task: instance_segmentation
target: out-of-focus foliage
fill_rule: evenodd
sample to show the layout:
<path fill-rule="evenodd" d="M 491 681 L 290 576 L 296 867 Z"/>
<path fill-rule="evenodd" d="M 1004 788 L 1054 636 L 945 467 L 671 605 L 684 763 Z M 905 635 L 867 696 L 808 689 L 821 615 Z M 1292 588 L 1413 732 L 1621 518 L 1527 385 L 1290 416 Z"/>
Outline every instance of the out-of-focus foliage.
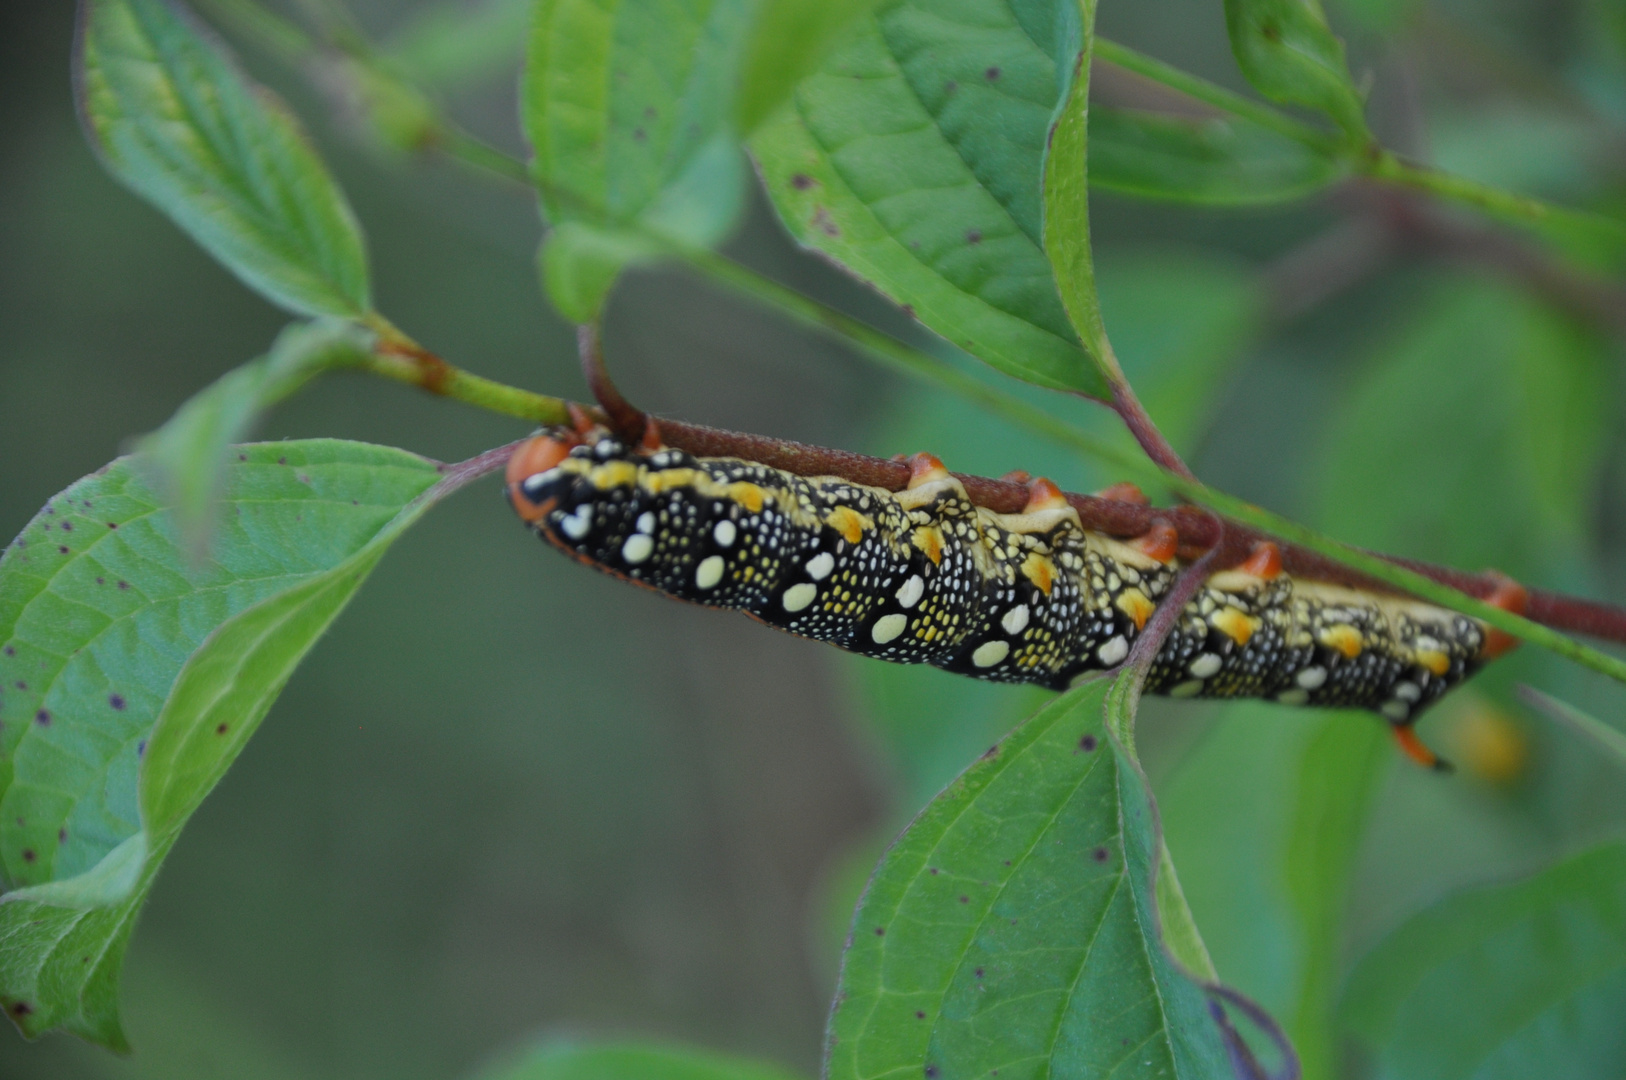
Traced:
<path fill-rule="evenodd" d="M 375 73 L 361 39 L 380 40 L 400 118 L 384 142 L 422 149 L 443 107 L 518 154 L 511 66 L 530 41 L 523 133 L 553 228 L 542 259 L 549 298 L 569 318 L 600 312 L 627 267 L 739 232 L 730 253 L 1009 385 L 1007 375 L 1101 393 L 1066 315 L 1102 328 L 1148 409 L 1201 476 L 1346 539 L 1471 568 L 1493 564 L 1534 585 L 1619 596 L 1623 507 L 1619 327 L 1586 300 L 1620 271 L 1620 245 L 1557 229 L 1564 247 L 1436 249 L 1419 203 L 1298 202 L 1356 167 L 1347 151 L 1119 88 L 1064 134 L 1066 155 L 1089 149 L 1089 217 L 1052 133 L 1089 6 L 356 2 L 354 24 L 325 3 L 290 5 L 352 43 L 297 74 L 247 61 L 311 119 L 379 257 L 374 287 L 358 230 L 327 171 L 280 107 L 165 0 L 94 0 L 81 98 L 112 171 L 272 301 L 306 314 L 360 314 L 376 290 L 382 311 L 470 369 L 551 392 L 569 392 L 569 331 L 535 297 L 536 223 L 524 200 L 350 153 L 322 95 Z M 932 803 L 883 864 L 863 911 L 902 913 L 856 941 L 837 1030 L 883 982 L 936 997 L 890 1028 L 836 1043 L 842 1055 L 898 1049 L 907 1068 L 1000 1056 L 975 1038 L 992 1016 L 1065 1064 L 1101 1049 L 1037 1029 L 1018 999 L 1051 1001 L 1072 940 L 1026 922 L 1045 963 L 978 964 L 998 935 L 972 934 L 965 949 L 911 950 L 928 923 L 939 933 L 971 909 L 907 869 L 999 850 L 973 816 L 1063 791 L 1068 754 L 1015 754 L 1064 714 L 1059 703 L 1004 739 L 1041 695 L 927 672 L 857 664 L 830 686 L 830 652 L 712 614 L 666 605 L 542 558 L 497 505 L 463 500 L 428 518 L 295 678 L 250 752 L 168 858 L 129 963 L 129 1062 L 61 1042 L 0 1041 L 0 1072 L 21 1077 L 453 1077 L 540 1029 L 646 1031 L 813 1068 L 834 975 L 837 933 L 891 834 Z M 1451 781 L 1389 765 L 1394 756 L 1371 718 L 1257 706 L 1146 708 L 1137 741 L 1155 786 L 1169 855 L 1157 849 L 1150 804 L 1124 757 L 1110 800 L 1070 793 L 1049 828 L 1103 827 L 1119 918 L 1171 998 L 1148 1045 L 1187 1075 L 1227 1073 L 1189 975 L 1220 978 L 1265 1004 L 1296 1042 L 1308 1077 L 1618 1072 L 1618 943 L 1548 948 L 1543 929 L 1611 926 L 1614 846 L 1554 867 L 1559 854 L 1620 834 L 1626 802 L 1612 767 L 1508 693 L 1518 677 L 1613 719 L 1622 694 L 1538 655 L 1520 655 L 1424 722 L 1423 736 L 1457 757 Z M 132 201 L 87 160 L 49 41 L 67 40 L 61 12 L 5 11 L 0 146 L 0 532 L 20 531 L 63 481 L 114 458 L 120 439 L 158 429 L 178 506 L 163 556 L 140 568 L 184 591 L 231 560 L 242 503 L 212 452 L 330 354 L 263 351 L 279 320 Z M 359 578 L 383 533 L 303 567 L 329 606 L 231 593 L 186 623 L 202 646 L 148 659 L 146 713 L 107 687 L 107 649 L 85 620 L 67 705 L 32 703 L 40 676 L 8 671 L 4 737 L 70 741 L 77 786 L 19 785 L 14 777 L 0 833 L 13 966 L 36 982 L 4 988 L 14 1019 L 115 1041 L 111 974 L 161 852 L 129 843 L 157 827 L 166 846 Z M 1100 9 L 1099 32 L 1228 85 L 1310 108 L 1352 145 L 1372 137 L 1482 181 L 1603 211 L 1626 209 L 1626 22 L 1605 2 L 1434 8 L 1386 0 L 1167 0 Z M 672 277 L 628 278 L 611 309 L 606 339 L 618 379 L 655 411 L 881 453 L 934 450 L 956 468 L 997 474 L 1012 467 L 1087 489 L 1117 478 L 940 392 L 874 376 L 810 338 Z M 457 459 L 523 433 L 520 425 L 338 380 L 277 407 L 269 435 L 343 435 Z M 771 1076 L 771 1069 L 666 1046 L 567 1041 L 515 1062 L 521 1076 Z M 792 233 L 908 308 L 930 338 L 837 272 L 797 258 L 747 199 L 739 128 L 764 121 L 753 147 L 771 200 Z M 1099 865 L 996 857 L 975 888 L 1078 886 Z M 1090 406 L 1027 385 L 1014 391 L 1128 446 Z M 166 742 L 156 729 L 144 773 L 130 741 L 101 740 L 119 721 L 195 736 Z M 180 557 L 224 490 L 207 566 Z M 82 829 L 75 806 L 114 807 L 125 831 Z M 109 926 L 97 964 L 57 947 Z M 144 484 L 126 462 L 81 483 Z M 243 10 L 239 0 L 207 0 L 205 12 Z"/>

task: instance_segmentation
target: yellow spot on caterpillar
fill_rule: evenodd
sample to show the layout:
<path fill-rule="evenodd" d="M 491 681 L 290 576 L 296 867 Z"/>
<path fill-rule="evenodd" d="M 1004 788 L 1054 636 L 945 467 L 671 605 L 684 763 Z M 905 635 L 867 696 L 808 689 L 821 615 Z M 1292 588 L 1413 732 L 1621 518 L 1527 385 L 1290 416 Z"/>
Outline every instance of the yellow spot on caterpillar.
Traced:
<path fill-rule="evenodd" d="M 638 477 L 638 467 L 632 463 L 625 461 L 611 461 L 594 467 L 589 475 L 589 480 L 598 490 L 607 490 L 622 486 L 629 486 L 635 483 Z"/>
<path fill-rule="evenodd" d="M 850 544 L 856 545 L 861 541 L 864 530 L 873 526 L 873 522 L 848 507 L 837 507 L 826 516 L 826 523 L 840 534 Z"/>
<path fill-rule="evenodd" d="M 1047 596 L 1051 593 L 1054 582 L 1055 569 L 1053 563 L 1046 557 L 1037 553 L 1030 553 L 1024 561 L 1021 568 L 1024 575 Z"/>
<path fill-rule="evenodd" d="M 1442 677 L 1447 674 L 1450 668 L 1450 658 L 1443 652 L 1436 650 L 1420 650 L 1415 653 L 1416 662 L 1436 676 Z"/>
<path fill-rule="evenodd" d="M 1210 621 L 1213 626 L 1229 637 L 1240 647 L 1245 647 L 1260 624 L 1260 620 L 1247 615 L 1235 607 L 1227 606 L 1211 616 Z"/>
<path fill-rule="evenodd" d="M 658 494 L 664 491 L 685 488 L 694 485 L 697 475 L 696 470 L 688 468 L 680 468 L 658 471 L 646 471 L 641 480 L 642 486 L 651 493 Z"/>
<path fill-rule="evenodd" d="M 1353 659 L 1361 654 L 1364 644 L 1364 640 L 1359 630 L 1349 624 L 1340 624 L 1324 629 L 1320 636 L 1321 643 L 1341 653 L 1348 659 Z"/>
<path fill-rule="evenodd" d="M 1137 629 L 1142 629 L 1155 610 L 1155 604 L 1138 589 L 1131 588 L 1124 591 L 1116 599 L 1115 606 L 1135 622 Z"/>
<path fill-rule="evenodd" d="M 940 531 L 934 526 L 923 526 L 915 529 L 911 537 L 913 545 L 924 553 L 935 565 L 940 563 L 943 552 L 943 537 Z"/>
<path fill-rule="evenodd" d="M 760 513 L 764 504 L 766 494 L 762 488 L 749 482 L 740 481 L 729 484 L 727 490 L 728 497 L 753 513 Z"/>

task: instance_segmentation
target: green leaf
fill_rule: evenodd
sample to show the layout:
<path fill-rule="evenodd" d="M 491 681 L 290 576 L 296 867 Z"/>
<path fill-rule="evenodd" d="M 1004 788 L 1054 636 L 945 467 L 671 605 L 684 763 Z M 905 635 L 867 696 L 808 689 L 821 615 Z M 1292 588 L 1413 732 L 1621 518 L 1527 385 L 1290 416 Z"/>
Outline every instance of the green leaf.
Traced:
<path fill-rule="evenodd" d="M 1317 0 L 1225 0 L 1226 23 L 1234 56 L 1245 77 L 1264 97 L 1279 103 L 1305 106 L 1325 112 L 1342 128 L 1351 141 L 1363 144 L 1369 140 L 1364 117 L 1364 102 L 1350 76 L 1342 43 L 1331 31 Z"/>
<path fill-rule="evenodd" d="M 565 1039 L 546 1043 L 496 1067 L 479 1074 L 479 1080 L 793 1080 L 793 1074 L 772 1065 L 684 1046 L 637 1042 L 576 1043 Z"/>
<path fill-rule="evenodd" d="M 1349 984 L 1343 1011 L 1350 1028 L 1381 1061 L 1387 1078 L 1445 1080 L 1530 1076 L 1576 1078 L 1620 1075 L 1626 1071 L 1626 1031 L 1619 1022 L 1626 1004 L 1626 846 L 1616 841 L 1568 859 L 1526 880 L 1465 891 L 1444 900 L 1406 922 L 1360 962 Z"/>
<path fill-rule="evenodd" d="M 1043 171 L 1043 242 L 1063 304 L 1073 325 L 1103 380 L 1110 385 L 1124 380 L 1104 329 L 1096 287 L 1088 207 L 1088 123 L 1089 79 L 1095 9 L 1095 0 L 1077 0 L 1079 19 L 1076 41 L 1068 41 L 1058 57 L 1058 70 L 1063 76 L 1063 92 L 1046 140 Z M 1064 66 L 1062 59 L 1074 58 Z"/>
<path fill-rule="evenodd" d="M 459 87 L 499 73 L 508 74 L 521 58 L 531 15 L 532 0 L 485 0 L 472 4 L 462 0 L 446 0 L 418 9 L 381 45 L 381 52 L 392 66 L 406 73 L 414 83 L 446 89 Z"/>
<path fill-rule="evenodd" d="M 744 207 L 745 167 L 732 133 L 735 61 L 750 25 L 748 0 L 702 0 L 686 6 L 639 0 L 606 5 L 589 0 L 539 0 L 535 9 L 522 88 L 523 122 L 533 153 L 532 167 L 547 220 L 556 227 L 568 222 L 579 226 L 575 235 L 554 230 L 544 244 L 544 280 L 555 302 L 569 318 L 581 323 L 597 316 L 620 269 L 653 257 L 655 251 L 618 235 L 624 226 L 684 246 L 706 248 L 720 242 L 735 225 Z M 583 233 L 602 232 L 596 242 Z"/>
<path fill-rule="evenodd" d="M 228 463 L 228 448 L 248 435 L 263 411 L 299 390 L 305 383 L 324 371 L 363 362 L 371 343 L 367 334 L 349 323 L 295 324 L 283 332 L 266 355 L 233 370 L 188 400 L 163 427 L 140 440 L 136 448 L 141 466 L 152 471 L 157 488 L 175 510 L 185 548 L 199 558 L 205 553 Z"/>
<path fill-rule="evenodd" d="M 878 6 L 879 0 L 760 0 L 747 42 L 740 72 L 735 114 L 736 130 L 746 137 L 788 100 L 796 84 L 818 67 L 849 25 Z"/>
<path fill-rule="evenodd" d="M 1056 699 L 980 759 L 926 809 L 883 859 L 857 912 L 830 1027 L 827 1075 L 830 1079 L 1002 1075 L 1230 1077 L 1226 1046 L 1203 988 L 1180 973 L 1158 943 L 1150 870 L 1158 848 L 1143 785 L 1111 752 L 1102 722 L 1103 683 L 1093 683 Z"/>
<path fill-rule="evenodd" d="M 127 457 L 76 483 L 51 502 L 0 557 L 0 811 L 0 871 L 7 891 L 0 900 L 0 1002 L 29 1037 L 59 1027 L 114 1048 L 124 1045 L 116 1004 L 117 974 L 133 921 L 180 827 L 236 756 L 296 666 L 394 540 L 434 502 L 468 478 L 400 450 L 331 440 L 243 445 L 227 471 L 221 528 L 210 561 L 198 565 L 183 549 L 178 523 Z"/>
<path fill-rule="evenodd" d="M 1241 118 L 1200 120 L 1094 105 L 1089 116 L 1089 179 L 1091 188 L 1141 197 L 1208 205 L 1247 205 L 1276 203 L 1305 197 L 1346 176 L 1347 162 Z"/>
<path fill-rule="evenodd" d="M 82 0 L 75 62 L 79 104 L 91 142 L 116 178 L 156 205 L 241 280 L 278 305 L 301 315 L 358 317 L 370 309 L 368 271 L 360 229 L 348 204 L 288 109 L 269 92 L 248 80 L 218 42 L 170 0 Z"/>
<path fill-rule="evenodd" d="M 1079 11 L 1074 0 L 902 0 L 851 26 L 848 41 L 797 87 L 791 103 L 766 121 L 750 142 L 770 197 L 790 233 L 911 311 L 925 326 L 1006 374 L 1046 386 L 1106 397 L 1107 386 L 1085 357 L 1061 301 L 1044 251 L 1041 194 L 1046 138 L 1078 57 Z"/>

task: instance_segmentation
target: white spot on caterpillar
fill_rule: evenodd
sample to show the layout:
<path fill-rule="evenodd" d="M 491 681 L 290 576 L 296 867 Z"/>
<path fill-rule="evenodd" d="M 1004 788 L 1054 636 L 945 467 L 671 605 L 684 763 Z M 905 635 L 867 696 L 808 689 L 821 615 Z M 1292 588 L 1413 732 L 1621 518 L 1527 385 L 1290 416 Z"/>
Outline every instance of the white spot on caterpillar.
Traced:
<path fill-rule="evenodd" d="M 816 581 L 822 580 L 830 574 L 834 567 L 834 558 L 827 552 L 822 552 L 806 562 L 805 568 L 808 575 Z"/>
<path fill-rule="evenodd" d="M 1009 644 L 1001 639 L 986 642 L 975 650 L 972 656 L 972 661 L 975 666 L 985 668 L 994 666 L 1006 658 L 1010 650 Z"/>
<path fill-rule="evenodd" d="M 1030 614 L 1028 605 L 1022 604 L 1013 608 L 1003 616 L 1001 623 L 1006 632 L 1013 636 L 1020 634 L 1029 622 Z"/>
<path fill-rule="evenodd" d="M 1326 668 L 1319 666 L 1312 666 L 1299 671 L 1295 678 L 1297 685 L 1307 690 L 1314 690 L 1319 688 L 1325 683 L 1328 673 Z"/>
<path fill-rule="evenodd" d="M 591 504 L 583 503 L 572 514 L 563 518 L 560 523 L 560 529 L 573 540 L 582 540 L 590 531 L 593 511 Z"/>
<path fill-rule="evenodd" d="M 638 532 L 646 534 L 653 534 L 656 522 L 655 516 L 652 512 L 646 511 L 640 515 L 636 523 L 636 528 Z"/>
<path fill-rule="evenodd" d="M 1393 721 L 1404 721 L 1410 714 L 1410 707 L 1405 701 L 1391 700 L 1383 704 L 1380 710 L 1383 715 Z"/>
<path fill-rule="evenodd" d="M 1420 696 L 1420 688 L 1414 683 L 1407 681 L 1403 681 L 1395 685 L 1392 692 L 1394 697 L 1406 702 L 1416 702 Z"/>
<path fill-rule="evenodd" d="M 907 609 L 913 607 L 921 598 L 924 592 L 924 581 L 919 575 L 913 575 L 897 590 L 896 597 L 900 605 Z"/>
<path fill-rule="evenodd" d="M 714 528 L 714 536 L 718 545 L 726 548 L 732 546 L 737 534 L 737 529 L 733 522 L 725 519 L 717 522 Z"/>
<path fill-rule="evenodd" d="M 786 590 L 781 599 L 783 608 L 788 612 L 798 612 L 808 607 L 816 599 L 817 589 L 813 584 L 804 582 L 793 586 Z"/>
<path fill-rule="evenodd" d="M 1292 689 L 1278 694 L 1276 700 L 1283 704 L 1297 706 L 1306 704 L 1309 699 L 1309 691 L 1302 689 Z"/>
<path fill-rule="evenodd" d="M 878 619 L 872 628 L 871 636 L 876 644 L 886 644 L 894 640 L 903 633 L 907 625 L 907 616 L 899 613 L 894 613 Z"/>
<path fill-rule="evenodd" d="M 641 533 L 628 537 L 621 549 L 622 558 L 629 564 L 639 564 L 649 558 L 654 549 L 654 543 L 651 537 Z"/>
<path fill-rule="evenodd" d="M 1185 698 L 1194 697 L 1202 691 L 1204 684 L 1201 679 L 1191 679 L 1178 684 L 1168 691 L 1169 696 L 1177 698 Z"/>
<path fill-rule="evenodd" d="M 1113 666 L 1119 663 L 1126 657 L 1129 650 L 1128 643 L 1122 635 L 1117 635 L 1098 648 L 1097 656 L 1101 663 L 1107 666 Z"/>
<path fill-rule="evenodd" d="M 1190 664 L 1188 669 L 1190 673 L 1200 679 L 1206 679 L 1219 672 L 1222 666 L 1222 660 L 1219 655 L 1212 653 L 1205 653 L 1200 655 Z"/>
<path fill-rule="evenodd" d="M 702 560 L 696 568 L 695 577 L 696 585 L 702 589 L 710 589 L 716 586 L 722 579 L 725 567 L 724 559 L 718 555 L 713 555 Z"/>

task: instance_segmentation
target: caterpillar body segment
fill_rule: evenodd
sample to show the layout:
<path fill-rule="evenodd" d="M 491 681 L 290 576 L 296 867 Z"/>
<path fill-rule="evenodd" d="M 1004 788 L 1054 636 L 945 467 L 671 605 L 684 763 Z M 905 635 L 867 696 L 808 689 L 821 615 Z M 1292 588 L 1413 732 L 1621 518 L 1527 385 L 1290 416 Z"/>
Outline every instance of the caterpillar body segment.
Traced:
<path fill-rule="evenodd" d="M 697 458 L 671 448 L 634 448 L 612 437 L 562 434 L 538 436 L 515 454 L 509 470 L 509 497 L 517 512 L 544 538 L 581 561 L 683 600 L 742 611 L 781 629 L 879 659 L 928 664 L 980 678 L 1060 687 L 1122 663 L 1179 571 L 1172 529 L 1125 542 L 1083 528 L 1076 512 L 1047 480 L 1033 480 L 1025 512 L 1007 515 L 976 506 L 935 458 L 917 454 L 906 491 L 891 492 L 829 477 L 805 478 L 738 458 Z M 1260 544 L 1244 565 L 1212 575 L 1187 605 L 1151 666 L 1146 691 L 1178 697 L 1259 697 L 1294 705 L 1357 707 L 1377 712 L 1401 730 L 1487 660 L 1487 628 L 1477 620 L 1412 600 L 1289 577 L 1273 544 Z M 1432 765 L 1432 756 L 1412 739 L 1407 751 Z"/>

